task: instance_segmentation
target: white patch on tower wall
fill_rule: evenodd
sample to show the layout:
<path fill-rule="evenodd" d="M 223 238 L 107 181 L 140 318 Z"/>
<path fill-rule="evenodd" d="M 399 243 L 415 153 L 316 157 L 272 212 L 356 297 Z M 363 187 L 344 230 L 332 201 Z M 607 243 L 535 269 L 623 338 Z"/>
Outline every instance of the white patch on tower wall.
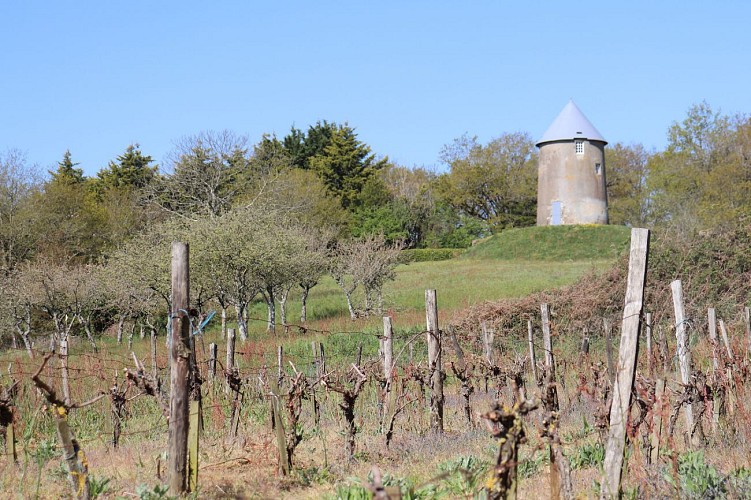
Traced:
<path fill-rule="evenodd" d="M 561 225 L 562 223 L 563 207 L 561 201 L 553 201 L 551 207 L 551 220 L 550 225 Z"/>

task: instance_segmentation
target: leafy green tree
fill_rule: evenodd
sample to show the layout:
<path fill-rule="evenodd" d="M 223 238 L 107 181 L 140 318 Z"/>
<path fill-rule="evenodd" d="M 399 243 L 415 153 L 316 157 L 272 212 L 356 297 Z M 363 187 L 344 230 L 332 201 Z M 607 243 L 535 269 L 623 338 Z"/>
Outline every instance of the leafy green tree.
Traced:
<path fill-rule="evenodd" d="M 271 182 L 267 183 L 264 189 L 264 198 L 263 203 L 274 207 L 274 209 L 298 220 L 305 226 L 312 226 L 324 228 L 335 228 L 339 235 L 345 235 L 350 223 L 351 213 L 345 210 L 337 199 L 328 195 L 328 191 L 320 178 L 312 171 L 293 168 L 282 172 Z"/>
<path fill-rule="evenodd" d="M 118 340 L 122 341 L 122 325 L 126 320 L 139 317 L 152 329 L 157 330 L 157 321 L 167 321 L 168 312 L 171 308 L 171 285 L 170 270 L 172 241 L 187 241 L 191 231 L 181 218 L 152 225 L 135 237 L 124 242 L 109 255 L 106 263 L 102 289 L 111 308 L 115 310 L 118 318 Z M 199 274 L 199 266 L 191 265 L 191 298 L 194 304 L 197 294 L 196 285 L 204 283 L 199 279 L 194 279 L 194 274 Z M 196 253 L 191 249 L 191 263 Z"/>
<path fill-rule="evenodd" d="M 380 172 L 380 177 L 394 199 L 403 199 L 410 205 L 434 206 L 435 202 L 435 197 L 432 188 L 432 184 L 438 175 L 421 167 L 410 168 L 393 164 Z"/>
<path fill-rule="evenodd" d="M 385 167 L 388 163 L 387 159 L 376 159 L 369 146 L 359 141 L 353 128 L 346 124 L 342 125 L 325 121 L 319 121 L 305 132 L 293 127 L 288 135 L 284 137 L 281 143 L 291 161 L 291 165 L 301 170 L 311 170 L 317 173 L 323 181 L 330 195 L 339 199 L 343 207 L 349 209 L 367 203 L 360 199 L 360 195 L 375 172 Z"/>
<path fill-rule="evenodd" d="M 354 212 L 351 232 L 356 237 L 363 237 L 369 234 L 383 234 L 389 243 L 400 241 L 408 248 L 431 247 L 468 247 L 473 240 L 487 235 L 490 229 L 488 223 L 463 213 L 440 198 L 436 187 L 441 179 L 433 173 L 421 168 L 409 168 L 393 165 L 380 171 L 374 179 L 379 182 L 369 181 L 362 193 L 363 205 Z M 385 188 L 387 195 L 382 194 Z"/>
<path fill-rule="evenodd" d="M 685 119 L 681 123 L 675 122 L 668 131 L 669 143 L 665 151 L 650 158 L 647 185 L 651 195 L 651 216 L 654 221 L 688 232 L 718 225 L 733 225 L 738 219 L 751 215 L 751 205 L 748 200 L 751 193 L 751 184 L 748 172 L 749 118 L 744 116 L 728 117 L 714 111 L 705 101 L 690 108 Z"/>
<path fill-rule="evenodd" d="M 98 190 L 124 189 L 133 190 L 139 190 L 144 188 L 152 182 L 158 174 L 158 166 L 152 165 L 153 161 L 152 157 L 143 154 L 138 144 L 133 144 L 128 146 L 123 154 L 118 156 L 115 161 L 111 161 L 107 168 L 100 170 L 97 174 L 97 180 L 96 184 Z"/>
<path fill-rule="evenodd" d="M 169 213 L 194 220 L 202 216 L 217 217 L 231 208 L 238 197 L 245 192 L 245 187 L 241 181 L 243 172 L 248 168 L 248 154 L 247 139 L 228 131 L 216 132 L 207 132 L 183 138 L 172 153 L 171 174 L 157 179 L 153 184 L 151 195 L 152 200 Z"/>
<path fill-rule="evenodd" d="M 460 213 L 451 207 L 444 204 L 439 204 L 431 216 L 428 226 L 429 230 L 425 237 L 426 246 L 442 248 L 468 248 L 475 240 L 489 236 L 491 232 L 491 227 L 486 221 Z"/>
<path fill-rule="evenodd" d="M 223 214 L 219 220 L 207 218 L 200 219 L 193 224 L 190 232 L 193 238 L 191 259 L 196 269 L 202 270 L 203 279 L 210 282 L 223 310 L 229 305 L 234 306 L 241 340 L 247 340 L 248 332 L 246 312 L 251 301 L 258 295 L 261 284 L 254 271 L 254 231 L 262 232 L 265 228 L 261 227 L 251 211 L 247 210 L 233 210 Z"/>
<path fill-rule="evenodd" d="M 0 273 L 6 274 L 10 272 L 20 263 L 32 257 L 37 249 L 38 233 L 35 229 L 40 229 L 36 223 L 37 211 L 33 202 L 38 196 L 41 186 L 39 175 L 35 169 L 27 167 L 24 155 L 16 150 L 10 150 L 0 156 Z"/>
<path fill-rule="evenodd" d="M 289 219 L 276 214 L 272 220 L 268 220 L 260 227 L 263 235 L 259 237 L 257 233 L 251 250 L 252 254 L 253 272 L 260 284 L 260 292 L 268 309 L 268 317 L 267 330 L 273 333 L 276 327 L 276 301 L 282 294 L 286 303 L 286 294 L 290 287 L 299 283 L 305 270 L 301 257 L 305 253 L 306 243 L 298 227 Z"/>
<path fill-rule="evenodd" d="M 260 296 L 266 305 L 268 312 L 267 330 L 274 332 L 276 325 L 276 302 L 280 299 L 284 307 L 290 288 L 310 279 L 311 267 L 308 263 L 308 246 L 302 227 L 285 213 L 268 206 L 253 205 L 249 207 L 239 207 L 224 214 L 218 219 L 203 218 L 191 225 L 191 239 L 195 257 L 195 267 L 209 275 L 203 281 L 209 282 L 213 297 L 222 297 L 235 307 L 241 338 L 247 339 L 247 325 L 244 314 L 254 297 Z"/>
<path fill-rule="evenodd" d="M 442 159 L 450 168 L 450 173 L 442 175 L 436 182 L 438 196 L 452 206 L 468 215 L 486 221 L 496 227 L 528 226 L 535 224 L 536 210 L 536 176 L 537 159 L 534 149 L 534 143 L 527 133 L 513 133 L 503 135 L 484 146 L 478 143 L 476 139 L 463 136 L 444 148 L 441 155 Z"/>
<path fill-rule="evenodd" d="M 249 162 L 251 171 L 255 174 L 261 177 L 271 177 L 289 169 L 294 165 L 291 157 L 284 147 L 282 143 L 273 135 L 264 134 L 259 142 L 253 146 L 253 152 Z"/>
<path fill-rule="evenodd" d="M 437 202 L 434 186 L 437 175 L 423 168 L 408 168 L 401 166 L 391 165 L 378 174 L 391 195 L 390 210 L 392 217 L 384 217 L 387 221 L 393 218 L 400 220 L 403 233 L 402 240 L 405 246 L 409 248 L 414 248 L 437 244 L 435 240 L 428 241 L 436 228 L 436 224 L 441 215 Z M 391 237 L 392 232 L 384 226 L 380 231 L 391 241 L 396 241 L 397 237 Z"/>
<path fill-rule="evenodd" d="M 240 183 L 245 186 L 244 193 L 236 198 L 235 207 L 248 208 L 256 204 L 297 219 L 306 225 L 334 226 L 344 231 L 349 221 L 350 214 L 345 211 L 335 197 L 330 196 L 320 177 L 310 170 L 295 168 L 290 155 L 282 143 L 274 135 L 264 135 L 258 143 L 254 145 L 247 169 L 243 172 Z"/>
<path fill-rule="evenodd" d="M 342 128 L 336 124 L 325 121 L 320 121 L 308 128 L 307 133 L 293 126 L 289 134 L 283 138 L 282 143 L 285 150 L 290 157 L 294 166 L 304 170 L 308 170 L 312 168 L 310 163 L 312 158 L 319 155 L 324 155 L 326 147 L 330 145 L 332 137 L 336 131 Z"/>
<path fill-rule="evenodd" d="M 51 258 L 61 262 L 70 259 L 83 263 L 95 261 L 110 242 L 105 229 L 107 216 L 92 187 L 89 179 L 84 178 L 80 169 L 76 169 L 68 151 L 62 160 L 58 165 L 58 169 L 44 185 L 42 190 L 33 201 L 36 211 L 36 225 L 35 230 L 39 236 L 38 250 Z"/>
<path fill-rule="evenodd" d="M 351 127 L 345 125 L 335 130 L 331 137 L 330 143 L 325 147 L 324 152 L 318 154 L 310 159 L 310 167 L 321 177 L 329 192 L 340 199 L 343 207 L 350 209 L 354 208 L 360 204 L 360 196 L 364 187 L 369 179 L 378 171 L 386 166 L 388 162 L 387 158 L 377 159 L 368 146 L 357 139 L 357 135 Z"/>
<path fill-rule="evenodd" d="M 731 120 L 727 117 L 713 110 L 709 104 L 704 101 L 690 107 L 684 120 L 680 123 L 674 122 L 668 130 L 668 145 L 666 152 L 670 154 L 679 155 L 694 168 L 708 172 L 718 163 L 724 161 L 727 148 L 732 141 L 729 135 L 732 127 Z"/>
<path fill-rule="evenodd" d="M 648 171 L 647 167 L 650 155 L 641 144 L 624 145 L 620 142 L 606 149 L 607 180 L 608 198 L 608 216 L 611 224 L 623 224 L 636 227 L 644 225 L 649 219 L 649 194 L 647 186 Z"/>
<path fill-rule="evenodd" d="M 52 182 L 60 184 L 82 184 L 86 181 L 82 169 L 75 167 L 80 164 L 72 162 L 72 156 L 69 150 L 65 151 L 62 161 L 58 162 L 57 170 L 49 172 L 52 178 Z"/>
<path fill-rule="evenodd" d="M 141 259 L 153 257 L 155 252 L 143 249 L 144 235 L 138 235 L 126 244 L 113 252 L 104 267 L 100 293 L 103 297 L 106 305 L 112 312 L 117 325 L 116 330 L 116 338 L 118 343 L 122 343 L 125 323 L 139 316 L 145 319 L 148 324 L 153 327 L 154 323 L 153 318 L 162 305 L 159 296 L 151 287 L 147 286 L 145 278 L 139 267 L 143 265 Z M 157 255 L 164 256 L 161 248 L 156 248 Z M 143 253 L 133 253 L 139 250 Z"/>
<path fill-rule="evenodd" d="M 243 187 L 234 200 L 233 205 L 246 207 L 258 203 L 268 204 L 277 198 L 275 191 L 279 178 L 292 169 L 291 158 L 279 140 L 273 135 L 264 134 L 259 142 L 253 145 L 252 152 L 244 169 L 238 174 L 236 183 Z M 279 200 L 282 204 L 285 200 Z"/>
<path fill-rule="evenodd" d="M 380 206 L 370 206 L 366 205 L 357 209 L 352 218 L 352 235 L 356 238 L 361 238 L 370 235 L 382 234 L 388 243 L 403 243 L 408 246 L 414 246 L 418 237 L 418 227 L 412 227 L 413 221 L 409 208 L 404 202 L 394 202 Z"/>
<path fill-rule="evenodd" d="M 119 156 L 106 167 L 98 172 L 96 178 L 92 180 L 92 187 L 103 210 L 105 222 L 101 230 L 107 235 L 108 248 L 114 248 L 123 241 L 142 231 L 149 224 L 155 222 L 159 215 L 152 205 L 146 202 L 147 191 L 158 177 L 158 167 L 154 165 L 151 157 L 143 154 L 137 143 L 128 146 L 123 154 Z"/>

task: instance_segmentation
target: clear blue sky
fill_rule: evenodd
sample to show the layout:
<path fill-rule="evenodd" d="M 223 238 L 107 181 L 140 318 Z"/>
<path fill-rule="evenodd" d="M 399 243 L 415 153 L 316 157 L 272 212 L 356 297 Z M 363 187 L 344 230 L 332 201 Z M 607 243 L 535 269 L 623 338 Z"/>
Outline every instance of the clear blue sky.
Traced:
<path fill-rule="evenodd" d="M 12 147 L 26 152 L 29 163 L 53 169 L 67 148 L 90 176 L 136 141 L 161 164 L 178 138 L 205 130 L 230 129 L 256 142 L 265 131 L 285 135 L 292 124 L 303 129 L 321 119 L 351 124 L 374 151 L 406 166 L 438 166 L 440 148 L 465 132 L 486 141 L 505 132 L 526 131 L 537 139 L 571 97 L 609 142 L 639 142 L 648 147 L 664 148 L 669 124 L 683 119 L 690 106 L 703 100 L 726 113 L 751 113 L 751 2 L 629 1 L 615 7 L 608 2 L 487 2 L 400 1 L 367 2 L 134 1 L 97 1 L 65 2 L 6 2 L 0 11 L 0 96 L 0 152 Z"/>

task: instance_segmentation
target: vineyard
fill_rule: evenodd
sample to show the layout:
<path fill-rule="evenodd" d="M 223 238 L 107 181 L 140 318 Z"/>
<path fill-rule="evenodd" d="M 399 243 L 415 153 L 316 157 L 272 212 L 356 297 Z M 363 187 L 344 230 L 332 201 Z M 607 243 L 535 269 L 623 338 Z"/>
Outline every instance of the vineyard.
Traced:
<path fill-rule="evenodd" d="M 0 420 L 6 440 L 1 489 L 20 498 L 170 498 L 181 494 L 201 498 L 308 497 L 356 498 L 557 497 L 746 497 L 751 489 L 749 454 L 751 327 L 741 288 L 713 297 L 696 279 L 684 282 L 648 271 L 649 238 L 645 230 L 633 230 L 629 261 L 566 290 L 532 295 L 520 301 L 481 304 L 453 316 L 439 315 L 441 290 L 425 291 L 426 327 L 404 326 L 386 315 L 378 331 L 323 331 L 291 324 L 277 339 L 240 341 L 235 331 L 205 333 L 178 291 L 188 278 L 173 266 L 173 309 L 170 341 L 156 335 L 135 335 L 131 345 L 100 341 L 96 353 L 86 341 L 71 337 L 54 352 L 39 348 L 11 350 L 2 357 L 8 368 L 0 379 Z M 717 298 L 717 307 L 702 308 L 705 300 Z"/>

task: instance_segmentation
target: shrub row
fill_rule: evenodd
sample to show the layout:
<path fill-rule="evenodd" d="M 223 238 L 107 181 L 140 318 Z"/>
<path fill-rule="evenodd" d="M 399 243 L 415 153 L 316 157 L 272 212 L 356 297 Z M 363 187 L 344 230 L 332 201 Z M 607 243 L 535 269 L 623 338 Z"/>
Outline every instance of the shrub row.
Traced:
<path fill-rule="evenodd" d="M 400 253 L 399 262 L 402 263 L 419 262 L 436 261 L 449 260 L 458 256 L 463 253 L 466 249 L 446 248 L 424 248 L 422 249 L 410 249 L 404 250 Z"/>

